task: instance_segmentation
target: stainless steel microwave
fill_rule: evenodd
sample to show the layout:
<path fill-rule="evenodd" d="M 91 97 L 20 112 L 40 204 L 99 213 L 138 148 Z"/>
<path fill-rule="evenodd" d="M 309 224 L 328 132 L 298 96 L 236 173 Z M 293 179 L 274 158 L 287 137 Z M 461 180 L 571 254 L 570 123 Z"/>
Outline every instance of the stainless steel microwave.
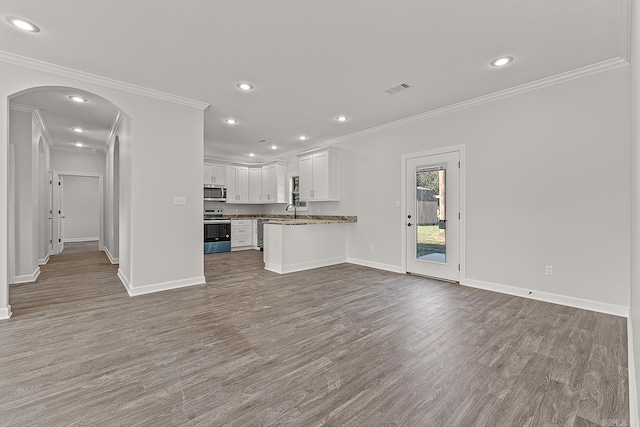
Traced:
<path fill-rule="evenodd" d="M 227 194 L 227 187 L 223 185 L 206 184 L 204 187 L 204 201 L 216 201 L 225 202 Z"/>

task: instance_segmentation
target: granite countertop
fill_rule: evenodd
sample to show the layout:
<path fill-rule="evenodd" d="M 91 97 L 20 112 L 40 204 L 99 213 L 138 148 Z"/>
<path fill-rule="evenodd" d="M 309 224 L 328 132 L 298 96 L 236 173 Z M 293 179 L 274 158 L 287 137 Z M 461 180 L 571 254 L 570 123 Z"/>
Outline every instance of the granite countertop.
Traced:
<path fill-rule="evenodd" d="M 357 216 L 340 216 L 318 215 L 299 215 L 295 220 L 292 215 L 271 215 L 257 214 L 253 215 L 249 214 L 236 214 L 234 215 L 226 215 L 224 216 L 234 220 L 260 219 L 265 220 L 265 224 L 286 225 L 303 225 L 322 224 L 345 223 L 352 223 L 357 222 Z"/>

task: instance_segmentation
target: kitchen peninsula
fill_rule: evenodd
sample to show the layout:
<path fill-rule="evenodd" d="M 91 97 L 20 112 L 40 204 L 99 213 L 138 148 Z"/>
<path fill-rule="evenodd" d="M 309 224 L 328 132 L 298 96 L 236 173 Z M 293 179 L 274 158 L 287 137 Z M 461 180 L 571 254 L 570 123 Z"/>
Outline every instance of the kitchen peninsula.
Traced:
<path fill-rule="evenodd" d="M 357 221 L 355 216 L 308 216 L 295 219 L 290 217 L 267 220 L 264 224 L 264 255 L 265 269 L 281 274 L 338 264 L 346 262 L 346 233 L 348 225 Z"/>

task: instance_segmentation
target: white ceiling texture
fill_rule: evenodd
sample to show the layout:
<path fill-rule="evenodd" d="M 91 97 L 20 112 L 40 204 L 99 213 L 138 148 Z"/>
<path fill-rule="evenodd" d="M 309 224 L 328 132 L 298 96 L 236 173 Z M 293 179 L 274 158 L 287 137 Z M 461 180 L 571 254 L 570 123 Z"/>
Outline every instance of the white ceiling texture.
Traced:
<path fill-rule="evenodd" d="M 248 161 L 262 161 L 370 128 L 546 78 L 626 56 L 629 0 L 273 0 L 55 0 L 2 0 L 0 14 L 22 17 L 35 22 L 43 31 L 34 34 L 18 31 L 2 19 L 0 26 L 0 50 L 211 104 L 205 112 L 205 152 L 208 156 Z M 502 68 L 490 67 L 490 60 L 503 55 L 513 56 L 514 62 Z M 384 91 L 404 82 L 412 87 L 391 96 Z M 238 82 L 250 82 L 255 88 L 245 93 L 236 88 Z M 350 119 L 341 123 L 334 118 L 344 114 Z M 226 117 L 238 120 L 236 125 L 225 124 Z M 308 135 L 308 141 L 297 140 L 299 135 Z"/>

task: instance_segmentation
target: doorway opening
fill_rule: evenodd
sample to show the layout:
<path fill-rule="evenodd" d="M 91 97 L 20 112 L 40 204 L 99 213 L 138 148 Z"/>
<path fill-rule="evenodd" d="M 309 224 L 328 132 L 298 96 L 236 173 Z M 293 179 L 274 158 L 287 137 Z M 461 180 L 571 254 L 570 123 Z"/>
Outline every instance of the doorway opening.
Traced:
<path fill-rule="evenodd" d="M 119 181 L 120 147 L 123 133 L 130 142 L 131 120 L 117 106 L 101 96 L 78 88 L 51 86 L 30 88 L 10 96 L 8 117 L 9 131 L 9 190 L 8 199 L 9 239 L 8 244 L 9 284 L 35 282 L 52 257 L 65 250 L 65 243 L 92 242 L 81 246 L 109 252 L 108 263 L 117 264 L 119 249 Z"/>

